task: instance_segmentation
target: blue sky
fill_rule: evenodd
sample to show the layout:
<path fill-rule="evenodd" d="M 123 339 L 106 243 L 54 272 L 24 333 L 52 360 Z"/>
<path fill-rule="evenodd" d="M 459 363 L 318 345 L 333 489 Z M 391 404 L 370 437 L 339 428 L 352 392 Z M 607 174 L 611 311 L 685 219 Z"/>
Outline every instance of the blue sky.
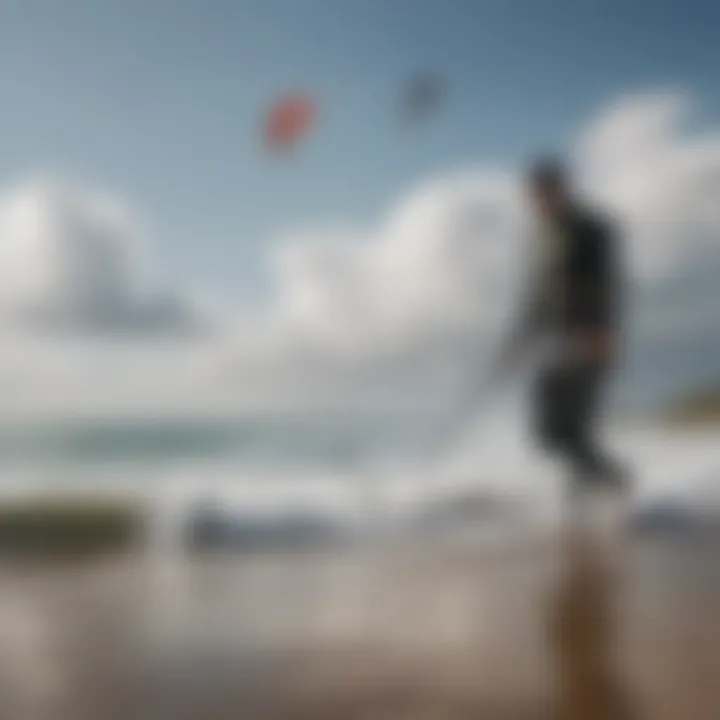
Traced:
<path fill-rule="evenodd" d="M 537 148 L 563 145 L 597 107 L 619 93 L 678 86 L 697 92 L 709 122 L 720 115 L 716 75 L 720 62 L 720 7 L 710 0 L 680 3 L 673 0 L 20 0 L 5 0 L 0 7 L 1 178 L 6 186 L 43 172 L 106 189 L 127 201 L 148 225 L 165 273 L 187 285 L 252 303 L 264 294 L 266 252 L 282 230 L 326 224 L 371 221 L 418 181 L 469 165 L 515 163 Z M 256 134 L 262 112 L 276 95 L 299 86 L 316 93 L 322 105 L 321 128 L 291 163 L 277 163 L 263 153 Z M 448 100 L 441 114 L 411 135 L 403 135 L 392 122 L 397 95 L 408 75 L 427 68 L 448 78 Z"/>

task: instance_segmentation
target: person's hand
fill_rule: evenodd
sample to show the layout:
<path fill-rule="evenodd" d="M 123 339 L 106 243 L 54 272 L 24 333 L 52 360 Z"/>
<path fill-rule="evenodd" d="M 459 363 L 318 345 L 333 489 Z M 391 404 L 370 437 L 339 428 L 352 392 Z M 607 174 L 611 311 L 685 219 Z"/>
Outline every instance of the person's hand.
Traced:
<path fill-rule="evenodd" d="M 579 334 L 574 343 L 572 349 L 573 359 L 580 364 L 602 367 L 610 366 L 614 361 L 616 356 L 616 342 L 613 334 L 604 330 L 591 330 Z"/>

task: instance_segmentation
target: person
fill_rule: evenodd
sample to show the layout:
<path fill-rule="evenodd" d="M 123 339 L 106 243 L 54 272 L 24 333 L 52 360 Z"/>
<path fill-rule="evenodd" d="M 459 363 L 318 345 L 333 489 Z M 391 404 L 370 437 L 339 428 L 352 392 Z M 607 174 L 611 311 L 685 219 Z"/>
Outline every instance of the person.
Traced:
<path fill-rule="evenodd" d="M 533 384 L 533 426 L 542 448 L 563 458 L 571 470 L 571 489 L 626 489 L 626 480 L 620 466 L 601 449 L 596 437 L 598 415 L 604 390 L 618 355 L 620 272 L 616 233 L 608 220 L 582 203 L 572 191 L 565 169 L 560 161 L 549 157 L 535 162 L 529 170 L 526 180 L 537 232 L 532 248 L 536 256 L 519 319 L 500 357 L 503 368 L 513 365 L 532 348 L 542 349 Z"/>

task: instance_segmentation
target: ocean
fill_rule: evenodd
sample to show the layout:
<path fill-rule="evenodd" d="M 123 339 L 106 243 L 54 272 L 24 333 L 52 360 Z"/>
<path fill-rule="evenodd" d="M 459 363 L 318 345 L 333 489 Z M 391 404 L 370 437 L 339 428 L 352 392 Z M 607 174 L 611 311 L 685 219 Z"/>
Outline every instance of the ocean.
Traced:
<path fill-rule="evenodd" d="M 352 530 L 468 524 L 502 525 L 512 521 L 553 517 L 562 496 L 563 472 L 552 460 L 540 454 L 526 435 L 522 412 L 516 401 L 507 400 L 468 423 L 448 441 L 446 437 L 434 444 L 431 436 L 345 419 L 333 422 L 298 419 L 207 418 L 72 420 L 15 423 L 0 426 L 1 491 L 5 496 L 83 491 L 95 494 L 138 494 L 150 503 L 163 526 L 177 528 L 195 512 L 214 513 L 229 522 L 269 536 L 294 528 L 295 537 L 314 531 Z M 720 498 L 720 428 L 685 430 L 618 421 L 610 423 L 607 442 L 632 469 L 638 507 L 660 502 L 691 503 L 706 507 Z"/>

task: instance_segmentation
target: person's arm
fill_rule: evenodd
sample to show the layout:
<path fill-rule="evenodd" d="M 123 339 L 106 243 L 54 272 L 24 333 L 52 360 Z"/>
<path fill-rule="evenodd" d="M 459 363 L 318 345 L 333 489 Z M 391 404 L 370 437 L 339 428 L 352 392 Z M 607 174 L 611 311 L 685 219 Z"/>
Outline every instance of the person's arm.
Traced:
<path fill-rule="evenodd" d="M 521 300 L 501 352 L 500 363 L 504 365 L 513 365 L 526 351 L 528 347 L 539 333 L 542 320 L 542 290 L 537 259 L 533 258 L 525 274 L 524 285 L 521 292 Z"/>

